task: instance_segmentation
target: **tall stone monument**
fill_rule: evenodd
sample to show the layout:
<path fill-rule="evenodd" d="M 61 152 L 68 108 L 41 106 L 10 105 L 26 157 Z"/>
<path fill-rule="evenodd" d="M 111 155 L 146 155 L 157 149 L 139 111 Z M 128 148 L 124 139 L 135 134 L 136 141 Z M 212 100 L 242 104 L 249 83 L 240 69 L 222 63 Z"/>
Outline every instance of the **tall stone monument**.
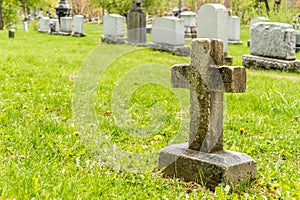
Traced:
<path fill-rule="evenodd" d="M 188 88 L 190 91 L 190 117 L 191 115 L 189 141 L 190 142 L 181 144 L 171 145 L 161 150 L 159 156 L 159 167 L 166 176 L 184 178 L 185 181 L 194 181 L 200 183 L 204 183 L 208 188 L 213 189 L 220 183 L 224 181 L 227 184 L 235 185 L 241 183 L 247 183 L 256 178 L 256 162 L 249 156 L 242 153 L 223 150 L 223 115 L 224 91 L 229 92 L 244 92 L 246 89 L 246 72 L 244 67 L 227 67 L 223 66 L 223 41 L 216 39 L 193 39 L 191 46 L 191 65 L 177 65 L 173 66 L 171 79 L 173 87 L 180 88 Z"/>
<path fill-rule="evenodd" d="M 142 0 L 135 0 L 134 4 L 133 4 L 130 13 L 129 11 L 127 22 L 128 22 L 127 26 L 128 34 L 127 38 L 128 42 L 133 43 L 146 43 L 146 15 L 142 10 L 141 6 L 142 2 Z"/>

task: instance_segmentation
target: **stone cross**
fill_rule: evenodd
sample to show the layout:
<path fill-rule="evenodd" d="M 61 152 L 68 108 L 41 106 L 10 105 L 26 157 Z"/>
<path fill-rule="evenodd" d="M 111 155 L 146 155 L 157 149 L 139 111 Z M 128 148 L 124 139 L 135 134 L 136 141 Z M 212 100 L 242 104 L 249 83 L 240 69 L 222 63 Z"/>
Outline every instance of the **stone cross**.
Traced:
<path fill-rule="evenodd" d="M 223 42 L 220 40 L 200 39 L 202 40 L 194 40 L 191 47 L 191 65 L 177 65 L 172 68 L 172 83 L 173 87 L 190 89 L 190 99 L 191 103 L 190 110 L 191 119 L 190 124 L 190 130 L 189 149 L 200 151 L 208 153 L 224 149 L 223 148 L 223 110 L 224 92 L 244 92 L 246 89 L 246 73 L 244 67 L 218 67 L 223 65 Z M 223 86 L 223 81 L 224 79 L 225 85 Z"/>
<path fill-rule="evenodd" d="M 189 143 L 171 145 L 162 149 L 159 155 L 159 164 L 158 168 L 163 170 L 163 172 L 166 176 L 183 178 L 186 181 L 194 181 L 200 183 L 205 183 L 210 189 L 214 189 L 217 185 L 223 181 L 227 184 L 235 185 L 241 183 L 246 183 L 250 180 L 254 180 L 256 176 L 256 162 L 249 156 L 242 153 L 223 150 L 223 114 L 224 92 L 244 92 L 246 89 L 246 72 L 244 67 L 235 67 L 223 66 L 223 41 L 216 39 L 199 38 L 193 40 L 191 46 L 191 64 L 187 65 L 176 65 L 172 67 L 172 75 L 171 79 L 173 87 L 180 88 L 188 88 L 190 91 L 190 114 L 191 118 L 190 125 Z"/>

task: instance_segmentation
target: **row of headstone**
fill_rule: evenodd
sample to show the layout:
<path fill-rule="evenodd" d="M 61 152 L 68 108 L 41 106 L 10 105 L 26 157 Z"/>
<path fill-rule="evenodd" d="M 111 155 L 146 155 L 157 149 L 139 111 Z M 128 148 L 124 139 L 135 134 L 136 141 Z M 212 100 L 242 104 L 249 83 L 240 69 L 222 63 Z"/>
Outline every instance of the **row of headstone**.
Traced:
<path fill-rule="evenodd" d="M 300 72 L 300 61 L 296 59 L 295 51 L 296 45 L 296 32 L 292 25 L 288 24 L 279 23 L 273 22 L 260 22 L 252 25 L 250 30 L 251 34 L 250 55 L 243 55 L 243 65 L 248 68 L 261 69 L 272 69 L 284 71 Z"/>
<path fill-rule="evenodd" d="M 63 35 L 70 35 L 78 37 L 82 37 L 85 36 L 84 29 L 84 17 L 81 15 L 77 15 L 72 18 L 73 17 L 61 17 L 60 19 L 60 23 L 58 19 L 51 19 L 48 17 L 41 17 L 40 20 L 40 25 L 39 32 L 44 33 L 56 34 Z"/>
<path fill-rule="evenodd" d="M 232 57 L 228 56 L 228 38 L 233 41 L 239 44 L 240 30 L 240 20 L 236 17 L 229 17 L 227 9 L 223 5 L 217 4 L 207 4 L 202 6 L 198 12 L 197 27 L 197 31 L 193 31 L 196 27 L 195 13 L 185 13 L 183 19 L 172 17 L 163 17 L 154 19 L 153 21 L 151 35 L 152 33 L 152 43 L 148 44 L 153 48 L 172 52 L 178 55 L 189 55 L 189 48 L 184 46 L 184 40 L 187 33 L 190 32 L 192 39 L 196 33 L 198 38 L 213 38 L 222 39 L 224 42 L 225 61 L 227 65 L 232 63 Z M 104 36 L 102 36 L 102 42 L 113 43 L 125 43 L 127 39 L 123 37 L 125 32 L 124 25 L 124 18 L 121 16 L 112 14 L 104 18 Z M 144 15 L 140 11 L 132 10 L 129 15 L 128 20 L 128 36 L 127 41 L 134 43 L 145 43 L 146 31 L 146 26 L 143 20 L 139 19 Z M 228 29 L 230 30 L 230 34 L 228 34 Z"/>

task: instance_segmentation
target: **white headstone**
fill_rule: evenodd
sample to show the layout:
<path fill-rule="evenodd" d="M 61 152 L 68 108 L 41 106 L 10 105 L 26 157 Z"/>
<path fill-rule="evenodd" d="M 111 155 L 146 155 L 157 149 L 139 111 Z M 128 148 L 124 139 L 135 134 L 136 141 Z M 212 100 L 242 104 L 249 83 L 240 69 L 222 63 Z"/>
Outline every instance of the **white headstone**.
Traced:
<path fill-rule="evenodd" d="M 228 40 L 233 41 L 240 41 L 240 21 L 239 17 L 235 16 L 228 16 Z"/>
<path fill-rule="evenodd" d="M 62 17 L 60 18 L 61 26 L 60 28 L 62 29 L 59 31 L 64 32 L 71 33 L 72 31 L 72 17 Z"/>
<path fill-rule="evenodd" d="M 75 15 L 73 21 L 74 19 L 74 33 L 77 34 L 84 34 L 84 16 L 80 15 Z"/>
<path fill-rule="evenodd" d="M 228 53 L 228 34 L 227 25 L 228 11 L 224 5 L 218 4 L 205 4 L 200 8 L 198 12 L 197 27 L 197 37 L 200 38 L 214 38 L 223 40 L 224 44 L 224 54 Z"/>
<path fill-rule="evenodd" d="M 296 32 L 292 25 L 280 23 L 268 22 L 262 22 L 256 23 L 251 27 L 251 39 L 250 54 L 253 55 L 267 57 L 276 58 L 280 59 L 291 60 L 295 59 L 296 36 Z"/>
<path fill-rule="evenodd" d="M 48 17 L 41 17 L 40 20 L 40 27 L 39 31 L 42 32 L 49 32 L 50 28 L 50 18 Z"/>
<path fill-rule="evenodd" d="M 265 17 L 256 17 L 258 18 L 253 18 L 250 23 L 251 28 L 255 23 L 262 22 L 270 20 L 269 19 Z"/>
<path fill-rule="evenodd" d="M 27 32 L 28 32 L 28 22 L 26 21 L 23 22 L 24 31 Z"/>
<path fill-rule="evenodd" d="M 185 11 L 186 12 L 182 12 L 180 15 L 181 17 L 184 21 L 184 26 L 187 27 L 195 27 L 196 25 L 196 13 L 189 11 Z"/>
<path fill-rule="evenodd" d="M 57 19 L 51 19 L 50 22 L 51 32 L 59 32 L 60 28 L 59 30 L 60 27 L 59 26 L 59 20 Z"/>
<path fill-rule="evenodd" d="M 107 16 L 104 16 L 103 21 L 103 28 L 104 36 L 109 37 L 124 37 L 125 30 L 124 27 L 124 22 L 125 18 L 123 16 L 116 14 L 111 14 Z"/>
<path fill-rule="evenodd" d="M 162 18 L 157 18 L 153 20 L 152 31 L 152 42 L 155 43 L 172 45 L 177 46 L 184 46 L 184 30 L 185 32 L 184 26 L 184 22 L 183 20 L 176 17 L 160 17 Z"/>

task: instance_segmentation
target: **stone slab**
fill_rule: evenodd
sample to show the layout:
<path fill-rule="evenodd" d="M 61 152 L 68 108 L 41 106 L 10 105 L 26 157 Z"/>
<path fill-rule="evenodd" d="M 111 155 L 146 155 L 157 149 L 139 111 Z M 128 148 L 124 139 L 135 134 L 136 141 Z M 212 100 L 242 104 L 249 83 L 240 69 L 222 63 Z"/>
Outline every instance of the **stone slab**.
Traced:
<path fill-rule="evenodd" d="M 182 143 L 184 144 L 171 145 L 161 150 L 159 154 L 159 164 L 158 168 L 163 171 L 164 175 L 168 177 L 177 177 L 184 178 L 184 181 L 193 181 L 202 184 L 211 189 L 214 190 L 217 185 L 223 181 L 227 184 L 234 186 L 238 184 L 246 184 L 256 179 L 256 162 L 248 155 L 241 153 L 223 150 L 212 153 L 206 153 L 189 149 L 188 148 L 188 143 Z"/>
<path fill-rule="evenodd" d="M 124 37 L 125 30 L 124 25 L 125 18 L 123 16 L 116 14 L 111 14 L 107 16 L 104 16 L 103 21 L 103 32 L 105 37 Z"/>
<path fill-rule="evenodd" d="M 295 60 L 296 32 L 292 26 L 292 25 L 280 23 L 268 22 L 260 22 L 254 24 L 251 28 L 251 38 L 250 53 L 251 55 L 262 56 L 266 57 L 283 59 L 288 60 Z"/>
<path fill-rule="evenodd" d="M 127 37 L 128 42 L 133 43 L 146 43 L 146 14 L 141 11 L 132 11 L 128 13 L 127 20 L 127 31 L 128 39 Z"/>
<path fill-rule="evenodd" d="M 43 17 L 41 18 L 40 19 L 40 25 L 39 32 L 44 33 L 49 33 L 50 29 L 50 18 L 48 17 Z"/>
<path fill-rule="evenodd" d="M 74 30 L 72 34 L 72 36 L 78 37 L 82 37 L 87 36 L 84 33 L 84 16 L 82 15 L 76 15 L 73 17 L 74 25 Z"/>
<path fill-rule="evenodd" d="M 227 19 L 228 27 L 228 41 L 240 41 L 240 21 L 239 17 L 235 16 L 228 16 L 228 21 Z"/>
<path fill-rule="evenodd" d="M 152 43 L 165 44 L 177 46 L 184 46 L 184 35 L 185 33 L 184 22 L 183 20 L 176 17 L 159 17 L 161 18 L 156 18 L 153 20 L 152 31 Z"/>
<path fill-rule="evenodd" d="M 250 69 L 260 69 L 273 70 L 277 70 L 289 72 L 300 72 L 300 61 L 298 60 L 290 60 L 292 61 L 286 60 L 278 59 L 262 57 L 260 56 L 247 55 L 243 55 L 242 62 L 243 66 Z"/>
<path fill-rule="evenodd" d="M 60 32 L 64 33 L 68 33 L 69 36 L 72 32 L 73 21 L 72 17 L 61 17 L 60 20 Z"/>

